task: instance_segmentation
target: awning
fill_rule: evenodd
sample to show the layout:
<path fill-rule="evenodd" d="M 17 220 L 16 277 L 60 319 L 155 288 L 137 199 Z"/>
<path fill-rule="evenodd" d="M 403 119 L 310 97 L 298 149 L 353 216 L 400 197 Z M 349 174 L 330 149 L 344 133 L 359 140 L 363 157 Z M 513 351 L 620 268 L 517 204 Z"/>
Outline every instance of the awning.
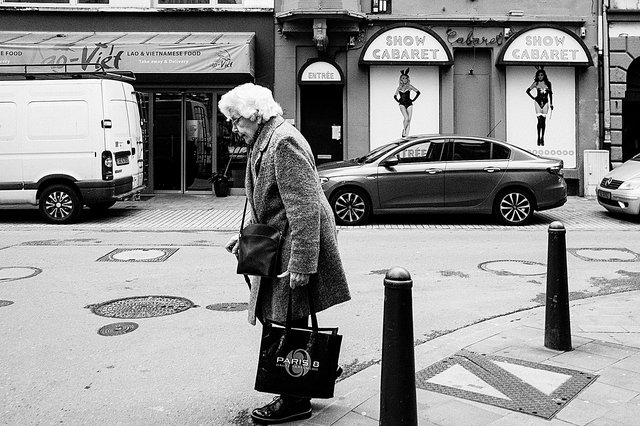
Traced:
<path fill-rule="evenodd" d="M 497 65 L 535 65 L 550 66 L 554 65 L 561 66 L 590 66 L 594 64 L 586 44 L 576 34 L 562 27 L 546 24 L 542 24 L 524 29 L 511 36 L 502 49 L 497 60 Z"/>
<path fill-rule="evenodd" d="M 254 75 L 254 48 L 255 32 L 212 32 L 184 33 L 173 32 L 157 33 L 135 32 L 128 33 L 94 32 L 74 32 L 64 33 L 42 32 L 0 32 L 0 64 L 5 66 L 0 68 L 0 72 L 20 72 L 21 68 L 6 65 L 43 64 L 50 64 L 54 72 L 60 69 L 59 65 L 70 64 L 82 64 L 81 69 L 90 71 L 101 66 L 108 71 L 131 71 L 135 73 L 155 73 L 159 74 L 176 73 L 241 74 Z"/>

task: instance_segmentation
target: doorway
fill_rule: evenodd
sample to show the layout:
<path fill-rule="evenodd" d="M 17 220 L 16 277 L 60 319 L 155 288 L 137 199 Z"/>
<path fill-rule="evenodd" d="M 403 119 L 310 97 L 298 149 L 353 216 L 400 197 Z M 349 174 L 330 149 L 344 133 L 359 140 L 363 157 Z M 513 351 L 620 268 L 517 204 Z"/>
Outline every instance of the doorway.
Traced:
<path fill-rule="evenodd" d="M 636 154 L 640 152 L 640 123 L 637 118 L 640 114 L 640 59 L 637 58 L 632 61 L 627 71 L 627 85 L 625 93 L 625 97 L 622 102 L 622 162 L 626 161 Z"/>
<path fill-rule="evenodd" d="M 310 144 L 313 153 L 317 164 L 333 161 L 343 160 L 343 86 L 339 84 L 305 84 L 300 86 L 301 117 L 300 130 Z"/>
<path fill-rule="evenodd" d="M 489 49 L 456 49 L 454 54 L 454 132 L 459 135 L 491 137 L 490 121 L 491 117 L 490 111 L 491 59 Z"/>
<path fill-rule="evenodd" d="M 214 94 L 207 92 L 155 92 L 150 97 L 151 128 L 150 135 L 150 150 L 152 158 L 152 177 L 151 181 L 154 191 L 176 191 L 181 192 L 202 191 L 211 192 L 212 188 L 209 180 L 213 170 L 213 140 L 212 125 Z"/>

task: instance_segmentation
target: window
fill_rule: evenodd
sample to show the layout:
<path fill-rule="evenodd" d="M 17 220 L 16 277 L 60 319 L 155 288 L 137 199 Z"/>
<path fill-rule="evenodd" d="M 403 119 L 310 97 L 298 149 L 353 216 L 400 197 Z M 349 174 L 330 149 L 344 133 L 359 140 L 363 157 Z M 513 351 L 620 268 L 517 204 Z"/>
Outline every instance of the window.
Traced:
<path fill-rule="evenodd" d="M 57 3 L 55 4 L 63 3 L 67 4 L 70 3 L 70 0 L 4 0 L 4 3 L 36 3 L 40 4 L 51 3 Z"/>
<path fill-rule="evenodd" d="M 159 5 L 198 5 L 202 4 L 207 5 L 242 5 L 244 0 L 157 0 Z"/>
<path fill-rule="evenodd" d="M 497 160 L 505 160 L 510 158 L 511 151 L 509 148 L 502 145 L 489 142 L 473 141 L 456 141 L 453 145 L 453 161 L 468 161 Z"/>
<path fill-rule="evenodd" d="M 492 159 L 508 159 L 510 158 L 511 150 L 508 148 L 504 146 L 497 144 L 493 144 L 492 143 L 493 147 Z"/>
<path fill-rule="evenodd" d="M 454 144 L 453 161 L 463 161 L 486 160 L 491 160 L 491 143 L 489 142 L 456 141 Z"/>
<path fill-rule="evenodd" d="M 372 0 L 372 13 L 391 13 L 391 0 Z"/>
<path fill-rule="evenodd" d="M 160 5 L 173 4 L 209 4 L 209 0 L 158 0 L 158 4 Z"/>
<path fill-rule="evenodd" d="M 440 161 L 441 156 L 444 144 L 438 142 L 427 141 L 418 143 L 406 148 L 398 153 L 399 163 L 431 162 L 429 161 Z"/>

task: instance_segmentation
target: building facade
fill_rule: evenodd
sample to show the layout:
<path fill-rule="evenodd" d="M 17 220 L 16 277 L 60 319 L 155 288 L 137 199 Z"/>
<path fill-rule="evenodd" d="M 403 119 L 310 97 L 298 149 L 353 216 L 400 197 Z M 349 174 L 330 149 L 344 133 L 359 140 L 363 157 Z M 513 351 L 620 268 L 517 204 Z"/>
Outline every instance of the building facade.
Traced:
<path fill-rule="evenodd" d="M 437 3 L 414 0 L 277 0 L 275 4 L 276 28 L 275 40 L 276 68 L 274 86 L 277 100 L 283 105 L 286 117 L 296 124 L 310 141 L 318 162 L 352 158 L 403 135 L 405 120 L 394 97 L 401 75 L 406 74 L 419 97 L 414 101 L 408 133 L 454 133 L 499 138 L 544 156 L 563 159 L 570 194 L 584 195 L 584 150 L 602 149 L 600 126 L 602 116 L 599 101 L 598 42 L 597 9 L 586 0 L 553 2 L 521 1 L 517 2 L 461 0 Z M 526 94 L 539 70 L 544 70 L 552 88 L 551 101 L 554 107 L 545 117 L 542 141 L 534 100 Z"/>
<path fill-rule="evenodd" d="M 603 25 L 603 38 L 606 44 L 603 57 L 604 65 L 604 76 L 603 105 L 605 113 L 604 126 L 605 146 L 610 152 L 611 160 L 614 165 L 620 164 L 640 152 L 640 123 L 638 119 L 640 115 L 640 7 L 638 3 L 624 0 L 605 1 L 602 5 Z"/>
<path fill-rule="evenodd" d="M 273 0 L 33 0 L 0 0 L 0 72 L 19 72 L 22 64 L 43 64 L 40 68 L 31 66 L 29 70 L 43 72 L 84 71 L 131 72 L 136 76 L 132 83 L 142 101 L 147 139 L 147 183 L 149 192 L 213 192 L 209 179 L 213 173 L 226 171 L 232 177 L 238 193 L 242 192 L 247 151 L 231 131 L 231 126 L 217 110 L 219 97 L 236 85 L 248 81 L 272 87 L 274 80 L 274 61 Z"/>

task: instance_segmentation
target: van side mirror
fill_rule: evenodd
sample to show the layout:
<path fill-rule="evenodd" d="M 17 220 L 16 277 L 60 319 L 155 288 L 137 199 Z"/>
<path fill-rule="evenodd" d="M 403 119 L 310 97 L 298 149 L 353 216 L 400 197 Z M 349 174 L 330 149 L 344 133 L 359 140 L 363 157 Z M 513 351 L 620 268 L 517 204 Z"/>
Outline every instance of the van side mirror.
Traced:
<path fill-rule="evenodd" d="M 381 162 L 380 165 L 384 167 L 393 167 L 399 164 L 399 159 L 396 155 L 389 157 Z"/>

